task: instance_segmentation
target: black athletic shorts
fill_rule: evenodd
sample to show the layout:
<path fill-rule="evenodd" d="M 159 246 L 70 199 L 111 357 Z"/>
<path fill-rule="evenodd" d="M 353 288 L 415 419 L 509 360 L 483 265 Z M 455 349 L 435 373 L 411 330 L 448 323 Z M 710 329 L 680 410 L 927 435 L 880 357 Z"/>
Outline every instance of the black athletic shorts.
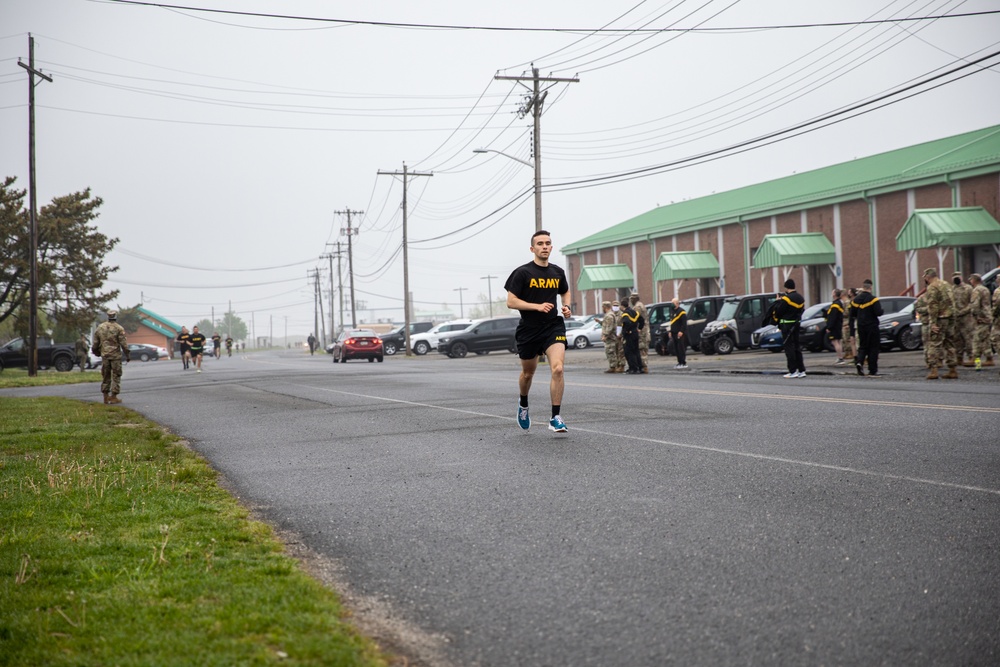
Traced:
<path fill-rule="evenodd" d="M 567 341 L 565 323 L 564 319 L 560 316 L 540 326 L 525 324 L 524 319 L 518 324 L 515 334 L 515 339 L 519 357 L 526 360 L 534 358 L 544 353 L 553 344 L 562 343 L 565 348 Z"/>
<path fill-rule="evenodd" d="M 192 356 L 195 357 L 203 354 L 204 351 L 203 348 L 191 348 L 190 351 Z"/>

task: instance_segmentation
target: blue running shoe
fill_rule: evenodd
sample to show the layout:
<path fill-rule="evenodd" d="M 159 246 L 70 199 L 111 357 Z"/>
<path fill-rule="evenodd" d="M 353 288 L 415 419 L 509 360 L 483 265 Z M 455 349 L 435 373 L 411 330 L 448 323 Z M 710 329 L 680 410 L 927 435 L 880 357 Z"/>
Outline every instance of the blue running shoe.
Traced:
<path fill-rule="evenodd" d="M 517 422 L 521 429 L 528 430 L 531 424 L 528 407 L 523 407 L 518 404 Z"/>
<path fill-rule="evenodd" d="M 549 430 L 559 433 L 569 431 L 561 416 L 557 415 L 550 420 L 549 425 Z"/>

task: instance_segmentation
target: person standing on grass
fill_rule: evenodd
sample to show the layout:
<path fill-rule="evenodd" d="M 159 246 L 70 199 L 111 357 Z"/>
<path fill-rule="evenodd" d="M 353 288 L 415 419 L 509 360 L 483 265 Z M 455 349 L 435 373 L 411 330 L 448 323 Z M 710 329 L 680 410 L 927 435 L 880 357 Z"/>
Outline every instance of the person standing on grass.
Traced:
<path fill-rule="evenodd" d="M 122 402 L 118 397 L 122 372 L 122 357 L 127 363 L 130 359 L 126 334 L 122 326 L 117 323 L 117 311 L 107 311 L 107 321 L 98 326 L 94 336 L 93 351 L 102 358 L 102 380 L 101 387 L 105 404 L 118 404 Z"/>
<path fill-rule="evenodd" d="M 521 319 L 514 335 L 521 365 L 517 419 L 520 428 L 527 430 L 530 426 L 528 396 L 540 355 L 545 354 L 551 369 L 550 394 L 552 409 L 549 429 L 556 432 L 568 432 L 567 427 L 560 414 L 564 387 L 564 363 L 566 347 L 565 318 L 571 317 L 569 284 L 563 269 L 548 261 L 553 248 L 550 233 L 541 229 L 531 236 L 530 252 L 535 256 L 532 261 L 513 270 L 505 284 L 508 308 L 520 311 Z M 561 308 L 557 308 L 557 296 L 561 301 Z"/>
<path fill-rule="evenodd" d="M 77 361 L 81 372 L 84 372 L 86 366 L 89 360 L 89 356 L 90 344 L 85 334 L 82 333 L 75 344 L 75 353 L 77 357 Z"/>

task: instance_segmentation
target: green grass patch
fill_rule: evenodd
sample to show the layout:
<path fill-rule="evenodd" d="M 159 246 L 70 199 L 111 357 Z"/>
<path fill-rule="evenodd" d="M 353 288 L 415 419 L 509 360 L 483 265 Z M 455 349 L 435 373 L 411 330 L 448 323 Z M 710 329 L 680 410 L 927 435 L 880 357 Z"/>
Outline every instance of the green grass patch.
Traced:
<path fill-rule="evenodd" d="M 56 398 L 0 398 L 0 665 L 386 665 L 373 642 L 358 635 L 347 623 L 336 596 L 303 571 L 265 524 L 251 520 L 246 510 L 216 484 L 216 472 L 174 436 L 126 409 Z"/>
<path fill-rule="evenodd" d="M 40 370 L 35 377 L 30 377 L 25 369 L 20 368 L 10 369 L 4 369 L 0 374 L 0 388 L 10 388 L 36 386 L 45 386 L 99 382 L 103 379 L 100 370 L 87 370 L 81 373 L 76 366 L 71 372 L 59 372 L 53 369 Z"/>

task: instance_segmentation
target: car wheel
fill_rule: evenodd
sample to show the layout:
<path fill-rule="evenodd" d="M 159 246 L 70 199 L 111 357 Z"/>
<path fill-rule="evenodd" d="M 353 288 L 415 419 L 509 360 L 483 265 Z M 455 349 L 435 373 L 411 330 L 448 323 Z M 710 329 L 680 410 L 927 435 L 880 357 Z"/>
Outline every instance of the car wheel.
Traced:
<path fill-rule="evenodd" d="M 713 343 L 709 341 L 702 341 L 700 348 L 700 350 L 703 354 L 710 355 L 715 354 L 715 349 Z"/>
<path fill-rule="evenodd" d="M 508 349 L 508 352 L 512 354 L 517 354 L 518 350 L 517 349 L 516 342 L 512 343 Z"/>
<path fill-rule="evenodd" d="M 384 358 L 381 354 L 377 359 L 378 362 L 381 363 L 382 363 Z"/>
<path fill-rule="evenodd" d="M 384 342 L 383 345 L 384 354 L 391 356 L 395 355 L 397 351 L 397 345 L 392 342 Z"/>
<path fill-rule="evenodd" d="M 67 372 L 71 370 L 74 365 L 71 359 L 65 356 L 61 356 L 55 360 L 55 367 L 57 371 L 62 372 Z"/>
<path fill-rule="evenodd" d="M 586 336 L 578 336 L 574 341 L 574 347 L 577 349 L 584 349 L 588 347 L 590 343 Z"/>
<path fill-rule="evenodd" d="M 375 358 L 373 357 L 369 357 L 368 360 L 369 363 L 373 363 L 375 360 Z"/>
<path fill-rule="evenodd" d="M 727 355 L 733 352 L 734 346 L 733 341 L 727 336 L 724 335 L 715 340 L 714 346 L 714 350 L 721 355 Z"/>
<path fill-rule="evenodd" d="M 139 360 L 143 362 L 147 362 L 151 359 L 149 354 L 144 352 L 139 355 Z"/>
<path fill-rule="evenodd" d="M 912 327 L 908 324 L 899 334 L 897 340 L 898 343 L 901 348 L 906 351 L 914 351 L 920 348 L 922 344 L 921 337 L 913 332 Z"/>
<path fill-rule="evenodd" d="M 414 353 L 420 356 L 426 355 L 430 350 L 428 342 L 423 341 L 418 341 L 414 346 Z"/>
<path fill-rule="evenodd" d="M 451 352 L 451 356 L 458 358 L 464 358 L 468 352 L 468 348 L 466 344 L 461 342 L 456 342 L 452 347 Z"/>

